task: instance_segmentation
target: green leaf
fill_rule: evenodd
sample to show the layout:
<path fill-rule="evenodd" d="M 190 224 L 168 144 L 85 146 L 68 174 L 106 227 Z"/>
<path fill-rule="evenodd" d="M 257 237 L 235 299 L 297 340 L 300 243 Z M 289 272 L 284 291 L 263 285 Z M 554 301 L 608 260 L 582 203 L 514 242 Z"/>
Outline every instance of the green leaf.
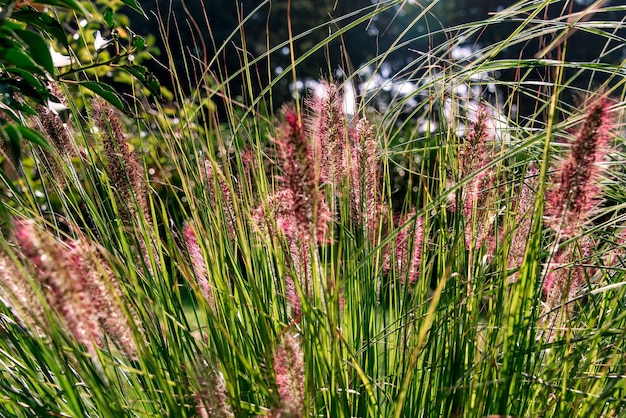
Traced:
<path fill-rule="evenodd" d="M 19 150 L 19 144 L 23 139 L 47 149 L 49 145 L 45 138 L 37 131 L 31 128 L 22 125 L 14 124 L 6 124 L 0 128 L 4 137 L 8 142 L 13 150 Z"/>
<path fill-rule="evenodd" d="M 2 125 L 2 121 L 4 120 L 8 120 L 7 116 L 8 116 L 12 119 L 17 122 L 20 122 L 20 115 L 11 107 L 2 102 L 0 102 L 0 111 L 2 112 L 2 116 L 0 116 L 0 125 Z M 2 83 L 0 81 L 0 87 Z"/>
<path fill-rule="evenodd" d="M 139 13 L 144 17 L 147 18 L 147 16 L 140 5 L 136 0 L 122 0 L 123 3 L 130 7 L 134 10 Z"/>
<path fill-rule="evenodd" d="M 24 126 L 20 125 L 16 125 L 19 133 L 23 138 L 30 142 L 40 146 L 44 148 L 48 148 L 49 146 L 48 142 L 41 133 L 31 128 Z"/>
<path fill-rule="evenodd" d="M 6 103 L 16 110 L 22 110 L 24 105 L 27 103 L 22 100 L 14 100 L 16 95 L 22 99 L 25 97 L 29 97 L 42 104 L 46 102 L 49 96 L 47 89 L 35 79 L 35 80 L 20 77 L 6 78 L 1 81 L 6 85 L 14 86 L 12 93 L 14 96 L 7 98 Z M 29 77 L 28 72 L 24 71 L 26 77 Z"/>
<path fill-rule="evenodd" d="M 142 50 L 144 49 L 146 44 L 144 38 L 138 35 L 134 35 L 133 44 L 134 47 L 138 50 Z"/>
<path fill-rule="evenodd" d="M 52 6 L 65 8 L 74 10 L 78 12 L 84 16 L 89 16 L 90 14 L 88 10 L 78 1 L 74 0 L 46 0 L 46 4 Z"/>
<path fill-rule="evenodd" d="M 68 49 L 69 47 L 66 34 L 61 24 L 51 16 L 37 11 L 33 9 L 24 8 L 13 13 L 12 18 L 24 23 L 31 25 L 39 29 L 44 33 L 48 34 Z"/>
<path fill-rule="evenodd" d="M 133 76 L 138 80 L 155 96 L 160 97 L 161 95 L 160 85 L 158 81 L 154 75 L 147 70 L 147 68 L 139 65 L 125 65 L 120 67 Z"/>
<path fill-rule="evenodd" d="M 41 67 L 36 63 L 28 53 L 20 48 L 8 48 L 0 50 L 0 61 L 3 61 L 9 65 L 24 69 L 43 74 Z"/>
<path fill-rule="evenodd" d="M 51 74 L 55 73 L 52 59 L 49 51 L 49 47 L 46 41 L 38 34 L 29 30 L 18 30 L 20 31 L 15 31 L 16 35 L 26 43 L 34 60 Z"/>
<path fill-rule="evenodd" d="M 9 2 L 8 4 L 4 4 L 0 6 L 0 22 L 4 23 L 4 21 L 10 17 L 13 11 L 14 6 L 14 2 Z"/>
<path fill-rule="evenodd" d="M 147 68 L 143 66 L 137 65 L 126 65 L 122 66 L 122 68 L 129 73 L 141 81 L 144 79 L 147 72 Z"/>
<path fill-rule="evenodd" d="M 104 83 L 98 82 L 87 81 L 79 84 L 90 90 L 97 95 L 101 97 L 106 101 L 128 115 L 132 115 L 127 103 L 110 85 Z"/>
<path fill-rule="evenodd" d="M 48 96 L 48 91 L 45 85 L 42 80 L 36 77 L 29 71 L 21 68 L 15 67 L 8 67 L 3 70 L 9 74 L 13 74 L 22 78 L 24 82 L 29 84 L 43 97 Z"/>
<path fill-rule="evenodd" d="M 109 7 L 107 7 L 104 13 L 104 20 L 107 25 L 109 28 L 113 28 L 115 26 L 114 23 L 114 15 L 113 10 Z"/>
<path fill-rule="evenodd" d="M 152 73 L 148 73 L 146 77 L 145 85 L 151 92 L 153 94 L 158 97 L 161 97 L 161 86 L 158 80 Z"/>

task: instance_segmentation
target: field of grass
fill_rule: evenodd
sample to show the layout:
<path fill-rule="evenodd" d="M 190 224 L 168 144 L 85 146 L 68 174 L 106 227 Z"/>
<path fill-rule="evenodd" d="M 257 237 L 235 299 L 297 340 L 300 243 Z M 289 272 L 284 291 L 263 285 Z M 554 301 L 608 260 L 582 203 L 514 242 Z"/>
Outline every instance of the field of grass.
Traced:
<path fill-rule="evenodd" d="M 357 100 L 355 115 L 345 113 L 345 86 L 367 83 L 356 71 L 341 80 L 327 80 L 277 111 L 269 110 L 272 90 L 281 77 L 293 77 L 306 61 L 298 57 L 261 92 L 253 91 L 254 57 L 242 65 L 245 97 L 232 97 L 227 77 L 205 67 L 207 81 L 188 94 L 177 88 L 169 105 L 136 109 L 139 119 L 128 118 L 110 104 L 64 82 L 56 86 L 66 109 L 61 117 L 42 105 L 27 121 L 50 145 L 24 144 L 22 161 L 13 159 L 5 142 L 2 182 L 0 260 L 0 417 L 308 417 L 619 417 L 626 413 L 626 276 L 626 179 L 623 126 L 626 98 L 624 66 L 606 63 L 623 22 L 602 21 L 602 8 L 625 9 L 599 0 L 591 15 L 564 15 L 558 20 L 542 21 L 542 11 L 553 2 L 533 0 L 499 11 L 486 20 L 452 29 L 472 34 L 502 22 L 516 22 L 517 28 L 510 37 L 475 51 L 456 62 L 449 52 L 461 44 L 456 37 L 417 58 L 388 82 L 413 82 L 414 92 L 393 97 L 384 109 L 374 108 L 376 98 L 390 90 L 375 86 Z M 592 32 L 605 41 L 591 62 L 569 62 L 565 54 L 571 29 Z M 545 54 L 529 59 L 502 59 L 499 54 L 509 45 L 545 40 Z M 170 68 L 182 86 L 198 63 L 190 61 L 188 68 Z M 514 82 L 499 81 L 494 75 L 516 69 L 519 75 Z M 373 8 L 350 18 L 370 20 L 381 8 Z M 532 116 L 515 112 L 521 102 L 531 103 Z M 389 50 L 368 65 L 376 74 Z M 220 112 L 206 103 L 226 97 Z M 409 47 L 400 38 L 391 50 Z M 531 78 L 537 71 L 545 75 L 540 83 Z"/>

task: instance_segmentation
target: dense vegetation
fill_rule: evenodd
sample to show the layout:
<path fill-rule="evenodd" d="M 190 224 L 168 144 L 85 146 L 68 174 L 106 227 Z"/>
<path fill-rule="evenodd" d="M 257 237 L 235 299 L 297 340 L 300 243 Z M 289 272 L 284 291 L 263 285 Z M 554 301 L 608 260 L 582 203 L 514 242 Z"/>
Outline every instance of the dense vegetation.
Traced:
<path fill-rule="evenodd" d="M 138 35 L 121 11 L 145 14 L 138 1 L 100 2 L 53 0 L 4 2 L 0 10 L 0 68 L 2 156 L 0 267 L 0 416 L 142 417 L 317 416 L 615 417 L 624 415 L 625 241 L 624 111 L 626 107 L 623 46 L 625 6 L 601 0 L 594 3 L 541 0 L 516 2 L 477 20 L 457 21 L 448 31 L 466 36 L 449 38 L 426 24 L 445 3 L 392 1 L 332 12 L 323 23 L 330 36 L 288 25 L 265 49 L 247 44 L 247 24 L 260 24 L 256 13 L 238 15 L 235 32 L 210 47 L 222 51 L 209 59 L 199 38 L 189 43 L 169 24 L 167 9 L 157 14 L 165 40 L 160 57 L 172 78 L 161 85 L 148 67 L 155 50 L 153 37 Z M 350 41 L 371 22 L 394 22 L 395 38 L 356 68 L 344 65 L 342 77 L 310 65 L 306 51 L 327 51 L 328 68 L 334 69 L 333 54 L 348 54 Z M 441 39 L 398 68 L 385 60 L 416 46 L 403 36 L 427 26 L 423 39 Z M 593 54 L 572 60 L 568 52 L 576 31 L 594 38 Z M 512 30 L 505 37 L 466 50 L 466 41 L 503 25 Z M 297 86 L 311 72 L 329 75 L 306 92 L 278 93 L 285 86 Z M 216 16 L 193 8 L 194 21 L 210 28 Z M 275 53 L 284 55 L 283 72 L 276 72 L 270 62 Z M 286 11 L 281 3 L 262 2 L 259 10 Z M 239 65 L 234 67 L 225 54 L 235 42 Z M 517 47 L 524 54 L 506 55 Z"/>

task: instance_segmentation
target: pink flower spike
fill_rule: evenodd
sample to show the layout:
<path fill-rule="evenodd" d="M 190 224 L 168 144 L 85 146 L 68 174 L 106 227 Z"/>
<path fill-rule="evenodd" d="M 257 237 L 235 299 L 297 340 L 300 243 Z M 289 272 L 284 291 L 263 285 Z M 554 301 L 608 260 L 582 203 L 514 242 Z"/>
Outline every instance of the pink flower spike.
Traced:
<path fill-rule="evenodd" d="M 459 154 L 459 177 L 462 179 L 473 176 L 469 182 L 464 188 L 462 194 L 463 214 L 465 221 L 465 230 L 466 248 L 473 246 L 477 248 L 483 246 L 485 242 L 494 241 L 490 236 L 493 222 L 490 209 L 490 204 L 493 197 L 493 188 L 495 181 L 493 170 L 483 168 L 489 163 L 489 154 L 487 150 L 487 141 L 493 132 L 487 126 L 489 115 L 487 108 L 480 104 L 476 114 L 476 119 L 471 125 L 467 133 L 461 150 Z"/>
<path fill-rule="evenodd" d="M 416 219 L 414 224 L 409 220 L 416 216 L 414 210 L 407 214 L 400 220 L 399 225 L 407 223 L 398 233 L 396 238 L 395 253 L 395 266 L 402 285 L 408 279 L 409 284 L 414 284 L 419 279 L 421 263 L 424 234 L 424 220 L 421 216 Z M 389 272 L 392 268 L 392 256 L 387 249 L 383 261 L 383 270 Z"/>
<path fill-rule="evenodd" d="M 191 262 L 197 283 L 202 293 L 212 308 L 214 307 L 213 291 L 209 283 L 207 266 L 204 255 L 195 235 L 194 229 L 190 223 L 186 223 L 183 228 L 183 236 L 185 243 Z"/>
<path fill-rule="evenodd" d="M 311 117 L 307 119 L 308 132 L 313 141 L 313 146 L 319 163 L 321 181 L 332 183 L 338 186 L 346 169 L 346 144 L 347 130 L 344 125 L 345 117 L 343 106 L 343 99 L 339 88 L 336 84 L 323 81 L 319 90 L 306 102 L 311 111 Z"/>
<path fill-rule="evenodd" d="M 210 205 L 213 210 L 218 210 L 222 211 L 230 238 L 235 240 L 236 236 L 235 212 L 232 197 L 224 174 L 220 167 L 212 164 L 210 160 L 205 160 L 204 164 L 205 172 L 205 178 L 210 199 Z M 216 190 L 220 192 L 221 196 L 216 196 L 215 192 Z"/>
<path fill-rule="evenodd" d="M 296 336 L 288 334 L 283 336 L 279 345 L 275 348 L 273 357 L 274 371 L 280 403 L 276 416 L 299 417 L 304 416 L 304 379 L 305 375 L 303 354 L 302 349 Z"/>
<path fill-rule="evenodd" d="M 582 228 L 588 221 L 592 213 L 601 201 L 601 189 L 598 182 L 603 170 L 598 166 L 605 158 L 607 152 L 613 126 L 612 121 L 611 100 L 605 97 L 601 97 L 590 102 L 586 105 L 586 115 L 577 132 L 568 157 L 554 176 L 556 186 L 546 194 L 545 221 L 548 226 L 558 233 L 561 239 L 571 238 L 579 234 Z"/>
<path fill-rule="evenodd" d="M 314 163 L 311 144 L 305 134 L 296 112 L 292 107 L 285 107 L 283 110 L 285 121 L 279 125 L 277 138 L 273 141 L 277 144 L 279 164 L 283 172 L 282 178 L 283 188 L 291 191 L 293 198 L 293 214 L 297 223 L 296 228 L 301 239 L 307 241 L 314 237 L 317 241 L 326 239 L 331 213 L 324 201 L 324 196 L 319 189 L 319 184 Z"/>

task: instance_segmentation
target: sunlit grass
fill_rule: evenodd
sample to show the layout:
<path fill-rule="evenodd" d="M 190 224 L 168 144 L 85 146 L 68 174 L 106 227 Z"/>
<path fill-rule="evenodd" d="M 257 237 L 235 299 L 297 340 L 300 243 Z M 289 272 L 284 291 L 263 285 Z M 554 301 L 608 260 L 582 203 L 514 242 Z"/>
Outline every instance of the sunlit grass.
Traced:
<path fill-rule="evenodd" d="M 262 56 L 248 55 L 238 74 L 220 74 L 217 60 L 202 68 L 214 81 L 186 89 L 199 62 L 190 60 L 185 68 L 174 68 L 176 109 L 158 107 L 132 123 L 113 112 L 104 127 L 98 104 L 87 105 L 87 116 L 71 109 L 68 126 L 75 155 L 33 149 L 24 166 L 24 175 L 5 185 L 3 205 L 6 221 L 0 272 L 3 282 L 0 351 L 0 416 L 324 416 L 331 417 L 396 416 L 453 417 L 620 416 L 624 411 L 624 222 L 623 121 L 626 102 L 622 69 L 604 62 L 620 22 L 567 19 L 542 21 L 542 10 L 551 2 L 533 0 L 499 12 L 486 20 L 450 29 L 470 35 L 502 22 L 516 22 L 517 28 L 509 38 L 480 49 L 461 63 L 450 56 L 455 39 L 417 56 L 389 82 L 411 82 L 416 88 L 408 95 L 398 93 L 385 109 L 373 110 L 382 85 L 364 95 L 353 118 L 333 109 L 337 124 L 312 118 L 331 115 L 331 101 L 315 111 L 300 102 L 301 111 L 271 111 L 272 90 L 293 68 L 270 80 L 263 91 L 253 91 L 254 68 L 289 44 L 289 39 Z M 612 128 L 600 183 L 603 201 L 576 235 L 564 237 L 543 219 L 560 161 L 565 160 L 587 109 L 570 102 L 573 94 L 609 96 Z M 79 238 L 90 243 L 88 272 L 103 278 L 116 314 L 127 322 L 136 353 L 103 325 L 98 343 L 74 332 L 63 306 L 91 312 L 75 290 L 84 285 L 65 258 Z M 561 247 L 580 255 L 563 263 L 573 271 L 594 269 L 565 300 L 552 301 L 543 286 Z M 607 41 L 594 62 L 570 63 L 562 55 L 571 27 L 600 34 Z M 563 41 L 540 57 L 520 60 L 499 58 L 506 46 L 540 39 Z M 492 85 L 501 92 L 482 102 L 488 134 L 476 164 L 468 164 L 468 140 L 477 127 L 480 98 Z M 32 250 L 15 230 L 21 219 L 32 219 L 47 243 Z M 382 11 L 374 7 L 328 23 L 341 26 L 335 37 Z M 347 144 L 336 164 L 322 148 L 333 132 Z M 400 39 L 369 64 L 381 63 L 388 53 L 410 47 L 410 40 Z M 245 96 L 234 98 L 228 86 L 237 77 L 244 79 Z M 499 82 L 495 73 L 519 69 L 516 81 Z M 518 115 L 514 105 L 532 100 L 533 115 Z M 358 136 L 357 121 L 371 123 L 371 135 Z M 66 305 L 57 307 L 54 290 L 68 296 Z M 437 2 L 431 2 L 412 21 L 416 25 Z M 59 291 L 53 283 L 60 277 L 74 277 Z M 529 79 L 538 70 L 548 74 L 540 84 Z M 222 114 L 209 104 L 225 97 Z M 364 82 L 357 71 L 342 83 Z M 587 238 L 594 241 L 589 254 L 580 252 Z M 294 58 L 294 68 L 308 64 L 304 56 Z M 307 127 L 300 137 L 296 129 L 302 123 Z M 567 311 L 567 321 L 552 318 Z M 296 198 L 282 200 L 286 189 Z M 124 122 L 116 138 L 116 121 Z"/>

